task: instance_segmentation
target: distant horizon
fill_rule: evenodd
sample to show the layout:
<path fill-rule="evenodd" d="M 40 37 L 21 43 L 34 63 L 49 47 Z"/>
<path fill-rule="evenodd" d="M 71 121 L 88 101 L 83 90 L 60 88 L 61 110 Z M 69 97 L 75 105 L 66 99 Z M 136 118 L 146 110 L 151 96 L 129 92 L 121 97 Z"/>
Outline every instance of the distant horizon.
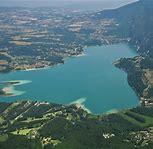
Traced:
<path fill-rule="evenodd" d="M 98 10 L 111 9 L 123 6 L 130 3 L 138 1 L 139 0 L 94 0 L 96 1 L 90 0 L 56 0 L 23 0 L 24 1 L 18 0 L 1 0 L 0 8 L 1 7 L 58 7 L 72 9 L 89 10 L 95 11 Z"/>

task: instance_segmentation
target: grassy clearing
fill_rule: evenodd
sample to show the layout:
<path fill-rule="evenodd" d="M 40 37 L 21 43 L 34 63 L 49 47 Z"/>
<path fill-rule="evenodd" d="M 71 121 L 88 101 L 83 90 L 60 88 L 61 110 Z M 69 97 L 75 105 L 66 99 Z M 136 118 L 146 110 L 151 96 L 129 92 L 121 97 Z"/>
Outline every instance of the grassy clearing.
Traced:
<path fill-rule="evenodd" d="M 152 126 L 153 124 L 153 118 L 151 117 L 140 114 L 127 110 L 123 111 L 118 114 L 120 115 L 125 119 L 132 123 L 133 124 L 137 125 L 141 127 L 145 127 Z"/>
<path fill-rule="evenodd" d="M 133 124 L 136 125 L 140 126 L 141 124 L 141 123 L 130 117 L 126 115 L 122 112 L 120 112 L 119 115 L 123 117 L 122 118 L 126 119 L 127 120 Z"/>
<path fill-rule="evenodd" d="M 4 121 L 4 119 L 1 115 L 0 117 L 0 123 L 1 125 Z"/>
<path fill-rule="evenodd" d="M 17 130 L 13 132 L 11 132 L 12 134 L 17 135 L 27 135 L 30 131 L 34 131 L 39 129 L 39 126 L 38 128 L 34 128 L 28 129 Z"/>
<path fill-rule="evenodd" d="M 47 120 L 51 119 L 47 117 L 43 117 L 41 118 L 28 118 L 28 119 L 21 122 L 24 122 L 28 123 L 33 122 L 39 120 Z"/>
<path fill-rule="evenodd" d="M 16 107 L 21 103 L 16 102 L 12 104 L 3 112 L 6 116 L 7 114 L 7 113 L 11 111 L 11 110 Z"/>
<path fill-rule="evenodd" d="M 6 134 L 4 135 L 0 135 L 0 142 L 4 142 L 8 139 L 8 135 Z"/>
<path fill-rule="evenodd" d="M 32 130 L 34 129 L 22 129 L 24 130 L 19 130 L 12 132 L 11 133 L 15 135 L 26 135 Z"/>

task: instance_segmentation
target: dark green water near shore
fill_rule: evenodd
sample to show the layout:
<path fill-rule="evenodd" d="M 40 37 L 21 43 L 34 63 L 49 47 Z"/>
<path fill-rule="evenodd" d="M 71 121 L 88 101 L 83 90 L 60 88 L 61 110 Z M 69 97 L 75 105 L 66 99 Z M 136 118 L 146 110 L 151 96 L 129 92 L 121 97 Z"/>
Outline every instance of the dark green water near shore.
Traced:
<path fill-rule="evenodd" d="M 46 101 L 58 103 L 67 104 L 71 103 L 75 101 L 82 103 L 90 110 L 94 113 L 101 113 L 109 111 L 115 109 L 120 109 L 132 107 L 138 105 L 138 98 L 132 89 L 128 84 L 127 79 L 127 75 L 122 71 L 116 68 L 113 64 L 114 61 L 122 57 L 132 57 L 137 55 L 132 48 L 125 44 L 117 44 L 115 45 L 88 47 L 85 51 L 85 56 L 81 56 L 76 58 L 70 58 L 66 60 L 64 65 L 59 65 L 52 68 L 29 71 L 23 71 L 13 72 L 6 74 L 0 74 L 0 81 L 23 80 L 31 80 L 27 84 L 23 84 L 25 83 L 13 87 L 17 90 L 23 91 L 21 95 L 16 96 L 12 97 L 0 97 L 0 101 L 13 101 L 27 99 L 42 101 Z"/>

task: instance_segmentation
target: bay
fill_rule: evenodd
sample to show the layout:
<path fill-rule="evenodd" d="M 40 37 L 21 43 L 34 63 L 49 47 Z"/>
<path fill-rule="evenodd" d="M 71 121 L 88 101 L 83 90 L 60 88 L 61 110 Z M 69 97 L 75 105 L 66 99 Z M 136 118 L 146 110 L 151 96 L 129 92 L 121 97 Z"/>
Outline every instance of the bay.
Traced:
<path fill-rule="evenodd" d="M 14 87 L 14 92 L 21 91 L 21 94 L 16 94 L 19 96 L 9 97 L 0 97 L 0 101 L 5 101 L 10 102 L 18 100 L 29 100 L 46 101 L 56 103 L 65 104 L 69 104 L 73 102 L 81 103 L 93 113 L 97 114 L 109 111 L 122 109 L 137 106 L 139 102 L 138 98 L 132 88 L 128 85 L 126 73 L 120 70 L 113 65 L 113 62 L 122 57 L 133 57 L 137 55 L 133 48 L 125 43 L 118 44 L 103 46 L 97 46 L 89 47 L 85 49 L 85 55 L 75 58 L 67 58 L 64 65 L 57 65 L 52 68 L 44 69 L 29 71 L 17 71 L 5 74 L 0 74 L 0 81 L 24 80 L 28 80 L 28 83 L 24 83 Z"/>

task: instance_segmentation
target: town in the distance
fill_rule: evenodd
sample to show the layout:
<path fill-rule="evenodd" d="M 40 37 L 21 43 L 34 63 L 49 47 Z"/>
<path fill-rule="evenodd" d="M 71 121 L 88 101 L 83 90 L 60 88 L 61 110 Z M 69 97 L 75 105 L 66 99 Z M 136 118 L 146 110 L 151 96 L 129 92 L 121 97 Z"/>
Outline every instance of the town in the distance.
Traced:
<path fill-rule="evenodd" d="M 107 19 L 93 20 L 92 14 L 79 11 L 75 11 L 67 9 L 53 8 L 5 8 L 1 8 L 0 11 L 0 72 L 7 72 L 13 70 L 26 70 L 36 68 L 40 68 L 54 65 L 60 63 L 64 63 L 64 58 L 72 56 L 76 56 L 83 53 L 83 47 L 91 45 L 111 44 L 122 40 L 110 34 L 109 32 L 118 25 L 115 19 Z"/>

